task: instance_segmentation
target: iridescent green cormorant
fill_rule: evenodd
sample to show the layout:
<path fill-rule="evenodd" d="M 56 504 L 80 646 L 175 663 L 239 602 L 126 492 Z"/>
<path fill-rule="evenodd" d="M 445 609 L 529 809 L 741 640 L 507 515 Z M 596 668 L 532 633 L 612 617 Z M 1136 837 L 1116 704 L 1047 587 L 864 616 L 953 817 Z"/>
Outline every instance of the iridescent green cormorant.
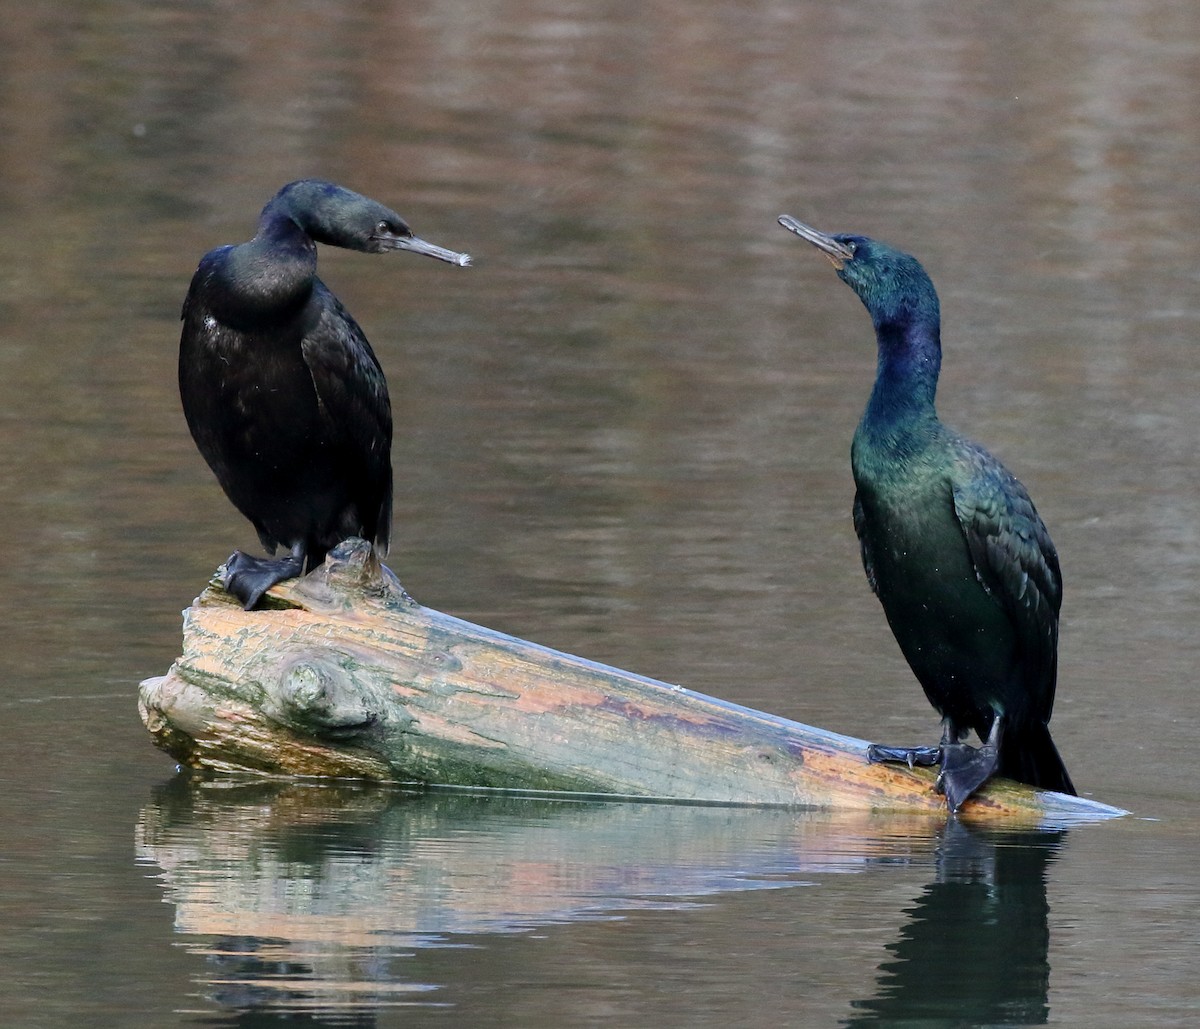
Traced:
<path fill-rule="evenodd" d="M 327 551 L 347 537 L 362 536 L 385 553 L 389 538 L 392 500 L 391 411 L 385 376 L 360 327 L 316 274 L 318 242 L 369 253 L 403 250 L 466 266 L 470 258 L 418 239 L 400 216 L 376 201 L 329 182 L 308 179 L 286 184 L 262 210 L 253 240 L 212 250 L 201 260 L 183 305 L 178 381 L 186 420 L 198 447 L 233 504 L 252 522 L 264 547 L 273 555 L 280 546 L 289 552 L 281 559 L 257 558 L 235 551 L 225 565 L 224 586 L 250 610 L 270 586 L 320 564 Z"/>
<path fill-rule="evenodd" d="M 872 747 L 872 759 L 941 764 L 939 783 L 953 811 L 994 773 L 1045 789 L 1074 794 L 1073 785 L 1048 731 L 1055 691 L 1061 576 L 1057 552 L 1025 488 L 993 455 L 939 422 L 934 403 L 941 359 L 939 298 L 929 277 L 916 258 L 867 237 L 824 234 L 785 215 L 779 223 L 823 252 L 870 313 L 877 337 L 878 363 L 874 388 L 853 440 L 851 456 L 856 490 L 853 518 L 868 582 L 879 599 L 898 644 L 931 703 L 944 718 L 939 748 Z M 961 742 L 971 729 L 985 742 L 979 749 Z"/>

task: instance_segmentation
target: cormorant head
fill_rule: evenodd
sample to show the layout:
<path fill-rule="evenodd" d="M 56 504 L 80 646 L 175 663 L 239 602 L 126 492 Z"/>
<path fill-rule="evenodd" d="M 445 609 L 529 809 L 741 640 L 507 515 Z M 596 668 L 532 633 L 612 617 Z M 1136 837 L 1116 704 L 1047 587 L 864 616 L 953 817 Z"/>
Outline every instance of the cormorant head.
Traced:
<path fill-rule="evenodd" d="M 376 201 L 330 182 L 306 178 L 290 183 L 282 188 L 264 209 L 263 218 L 281 211 L 315 241 L 367 253 L 381 253 L 394 250 L 406 250 L 462 266 L 470 265 L 469 255 L 448 250 L 415 236 L 405 221 L 395 212 Z"/>
<path fill-rule="evenodd" d="M 782 226 L 812 244 L 830 260 L 842 280 L 854 290 L 870 313 L 876 327 L 931 320 L 936 324 L 939 318 L 939 301 L 932 282 L 920 263 L 912 256 L 868 237 L 844 234 L 830 235 L 821 232 L 784 214 L 778 220 Z"/>

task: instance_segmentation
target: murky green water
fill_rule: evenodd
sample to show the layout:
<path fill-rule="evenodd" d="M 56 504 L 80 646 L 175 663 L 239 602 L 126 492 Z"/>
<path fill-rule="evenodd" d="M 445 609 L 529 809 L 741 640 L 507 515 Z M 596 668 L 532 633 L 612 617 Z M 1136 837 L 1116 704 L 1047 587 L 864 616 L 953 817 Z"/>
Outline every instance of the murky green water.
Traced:
<path fill-rule="evenodd" d="M 954 1024 L 1188 1025 L 1200 1018 L 1194 670 L 1200 661 L 1200 362 L 1200 186 L 1200 7 L 1177 0 L 1107 3 L 740 3 L 156 4 L 132 2 L 14 7 L 0 22 L 0 514 L 7 538 L 0 591 L 0 1022 L 19 1027 L 309 1024 L 715 1026 Z M 1055 738 L 1080 789 L 1137 817 L 1053 834 L 968 835 L 938 823 L 729 811 L 179 783 L 136 720 L 135 682 L 165 670 L 179 648 L 179 614 L 232 547 L 255 543 L 187 438 L 174 383 L 179 303 L 202 252 L 249 236 L 261 204 L 285 180 L 321 174 L 391 203 L 426 237 L 477 257 L 468 272 L 410 258 L 324 252 L 321 272 L 363 324 L 389 376 L 396 415 L 397 520 L 391 565 L 420 602 L 523 637 L 844 733 L 893 741 L 933 739 L 937 727 L 864 583 L 850 521 L 849 440 L 874 375 L 867 316 L 825 263 L 774 224 L 784 210 L 824 228 L 873 234 L 919 254 L 939 286 L 945 315 L 942 416 L 989 444 L 1028 485 L 1056 540 L 1066 583 Z"/>

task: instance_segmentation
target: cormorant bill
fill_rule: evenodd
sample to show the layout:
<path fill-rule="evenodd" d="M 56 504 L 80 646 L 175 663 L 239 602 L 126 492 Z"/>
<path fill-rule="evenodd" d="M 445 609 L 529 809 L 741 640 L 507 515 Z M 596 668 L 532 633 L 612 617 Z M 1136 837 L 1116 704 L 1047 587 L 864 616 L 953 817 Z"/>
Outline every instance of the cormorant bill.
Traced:
<path fill-rule="evenodd" d="M 1045 526 L 1022 484 L 988 451 L 943 425 L 935 412 L 935 396 L 941 361 L 939 300 L 930 278 L 916 258 L 872 239 L 854 235 L 826 235 L 785 214 L 778 223 L 822 251 L 869 311 L 877 338 L 878 362 L 874 387 L 852 443 L 851 464 L 857 489 L 852 516 L 868 581 L 880 601 L 899 646 L 933 706 L 943 715 L 943 738 L 938 748 L 871 747 L 871 759 L 942 765 L 938 782 L 953 812 L 994 773 L 1041 788 L 1072 794 L 1076 792 L 1048 731 L 1056 687 L 1058 619 L 1062 593 L 1059 559 Z M 985 742 L 977 749 L 960 742 L 971 729 Z"/>
<path fill-rule="evenodd" d="M 185 417 L 196 444 L 230 500 L 253 524 L 263 545 L 272 556 L 280 546 L 289 552 L 281 559 L 255 558 L 236 550 L 225 565 L 224 587 L 251 610 L 269 587 L 321 564 L 327 551 L 352 535 L 373 541 L 378 554 L 387 553 L 392 505 L 391 410 L 384 373 L 360 327 L 316 274 L 317 242 L 367 253 L 405 250 L 465 267 L 471 258 L 418 239 L 400 216 L 382 204 L 330 182 L 308 179 L 286 184 L 263 208 L 253 240 L 212 250 L 200 262 L 183 305 L 178 381 Z"/>

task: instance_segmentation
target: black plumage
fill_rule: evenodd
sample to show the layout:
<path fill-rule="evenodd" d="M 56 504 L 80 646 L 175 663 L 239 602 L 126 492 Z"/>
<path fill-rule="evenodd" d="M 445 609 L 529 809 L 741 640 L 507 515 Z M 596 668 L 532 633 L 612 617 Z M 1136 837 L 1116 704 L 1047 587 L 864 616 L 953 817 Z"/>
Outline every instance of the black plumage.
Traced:
<path fill-rule="evenodd" d="M 1045 789 L 1076 792 L 1048 731 L 1056 687 L 1058 627 L 1062 582 L 1058 556 L 1045 526 L 1022 484 L 987 450 L 943 425 L 936 414 L 935 396 L 941 362 L 939 302 L 933 284 L 917 259 L 867 237 L 848 235 L 829 236 L 784 215 L 779 222 L 823 252 L 870 312 L 878 341 L 877 379 L 852 444 L 852 468 L 857 489 L 853 514 L 866 574 L 902 651 L 931 703 L 944 717 L 940 748 L 872 748 L 877 759 L 941 764 L 940 785 L 954 810 L 994 772 Z M 979 750 L 959 742 L 971 729 L 985 742 Z"/>
<path fill-rule="evenodd" d="M 250 610 L 270 586 L 320 564 L 328 550 L 350 536 L 363 536 L 384 554 L 389 541 L 392 498 L 392 417 L 386 381 L 381 367 L 359 325 L 316 274 L 318 242 L 373 254 L 402 249 L 464 266 L 470 258 L 418 239 L 399 215 L 375 201 L 334 184 L 310 178 L 285 185 L 263 209 L 253 240 L 215 249 L 202 258 L 183 305 L 178 381 L 186 420 L 199 449 L 231 501 L 251 521 L 269 554 L 286 548 L 288 556 L 272 561 L 235 552 L 226 564 L 225 585 Z"/>

